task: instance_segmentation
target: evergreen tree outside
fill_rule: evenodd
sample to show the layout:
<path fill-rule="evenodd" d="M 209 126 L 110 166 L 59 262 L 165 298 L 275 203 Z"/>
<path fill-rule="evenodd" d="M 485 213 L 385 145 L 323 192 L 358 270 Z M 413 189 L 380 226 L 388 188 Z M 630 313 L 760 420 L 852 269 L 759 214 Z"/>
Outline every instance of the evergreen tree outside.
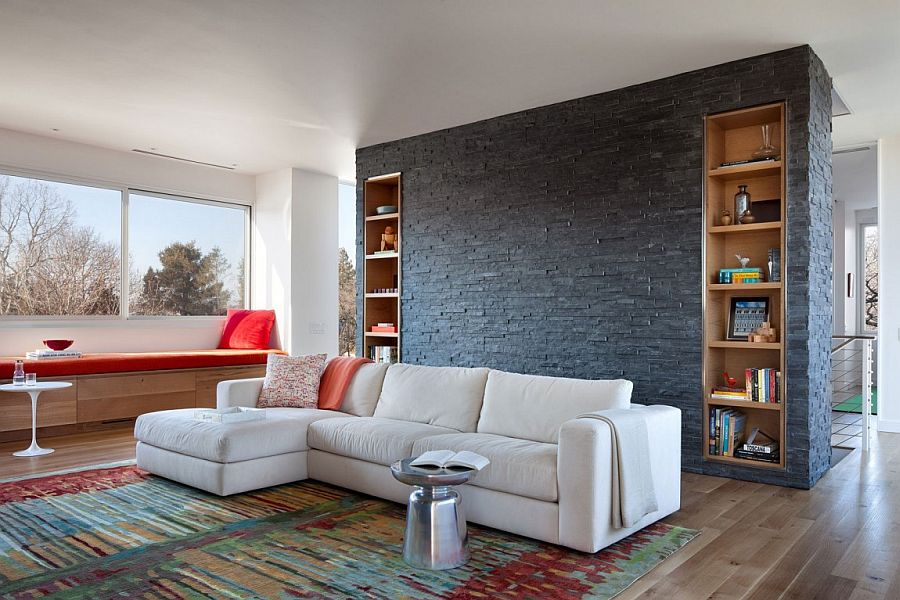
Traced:
<path fill-rule="evenodd" d="M 159 253 L 160 269 L 149 268 L 143 277 L 143 287 L 134 312 L 141 315 L 195 316 L 208 315 L 224 315 L 232 299 L 232 292 L 226 288 L 224 281 L 230 269 L 230 265 L 218 247 L 214 247 L 206 254 L 192 241 L 187 243 L 177 242 L 170 244 Z"/>
<path fill-rule="evenodd" d="M 339 253 L 339 354 L 345 356 L 356 356 L 356 333 L 357 329 L 356 310 L 356 271 L 345 248 L 341 247 Z"/>

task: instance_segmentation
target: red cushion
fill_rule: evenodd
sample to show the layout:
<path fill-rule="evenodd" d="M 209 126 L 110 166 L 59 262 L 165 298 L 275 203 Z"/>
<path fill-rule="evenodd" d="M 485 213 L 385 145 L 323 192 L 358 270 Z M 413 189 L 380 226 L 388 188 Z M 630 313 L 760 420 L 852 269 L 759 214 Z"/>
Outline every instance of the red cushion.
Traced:
<path fill-rule="evenodd" d="M 25 372 L 35 372 L 38 377 L 67 376 L 90 374 L 202 368 L 265 364 L 270 353 L 282 353 L 278 350 L 202 350 L 194 351 L 119 353 L 85 354 L 80 358 L 43 360 L 25 360 Z M 11 379 L 14 368 L 15 357 L 0 357 L 0 379 Z"/>
<path fill-rule="evenodd" d="M 263 310 L 229 309 L 227 313 L 227 318 L 218 348 L 223 349 L 268 349 L 271 332 L 275 319 L 275 310 Z"/>

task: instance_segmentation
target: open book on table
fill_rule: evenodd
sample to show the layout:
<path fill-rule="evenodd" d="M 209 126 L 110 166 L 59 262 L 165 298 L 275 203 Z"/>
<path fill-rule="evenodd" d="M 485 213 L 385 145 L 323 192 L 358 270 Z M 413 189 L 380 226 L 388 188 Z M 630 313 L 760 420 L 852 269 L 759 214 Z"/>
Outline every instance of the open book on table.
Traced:
<path fill-rule="evenodd" d="M 412 466 L 423 467 L 446 468 L 459 468 L 480 470 L 489 465 L 490 461 L 485 457 L 474 452 L 468 451 L 437 450 L 425 452 L 409 463 Z"/>

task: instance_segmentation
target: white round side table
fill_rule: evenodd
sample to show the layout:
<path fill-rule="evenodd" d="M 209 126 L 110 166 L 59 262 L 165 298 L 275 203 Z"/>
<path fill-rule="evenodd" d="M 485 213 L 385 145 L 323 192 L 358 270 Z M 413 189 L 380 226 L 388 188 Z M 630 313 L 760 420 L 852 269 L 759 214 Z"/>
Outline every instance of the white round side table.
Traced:
<path fill-rule="evenodd" d="M 54 450 L 42 448 L 37 444 L 36 435 L 36 413 L 38 396 L 44 391 L 66 388 L 73 385 L 68 382 L 39 382 L 32 385 L 16 385 L 10 384 L 0 385 L 0 391 L 7 392 L 22 392 L 27 393 L 31 396 L 32 416 L 32 441 L 30 447 L 25 450 L 13 453 L 14 456 L 21 457 L 27 457 L 45 455 L 54 452 Z"/>

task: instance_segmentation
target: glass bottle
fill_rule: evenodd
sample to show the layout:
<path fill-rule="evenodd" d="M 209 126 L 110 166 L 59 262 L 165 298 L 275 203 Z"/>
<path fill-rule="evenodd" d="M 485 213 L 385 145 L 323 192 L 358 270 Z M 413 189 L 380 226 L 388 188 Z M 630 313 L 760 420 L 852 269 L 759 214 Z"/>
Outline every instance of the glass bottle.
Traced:
<path fill-rule="evenodd" d="M 13 376 L 13 384 L 18 386 L 19 385 L 24 385 L 25 381 L 24 364 L 22 360 L 17 360 L 15 364 L 15 368 Z"/>
<path fill-rule="evenodd" d="M 738 185 L 739 191 L 734 197 L 735 206 L 734 217 L 737 222 L 741 222 L 741 219 L 746 212 L 750 210 L 751 196 L 747 191 L 747 184 L 742 184 Z"/>

